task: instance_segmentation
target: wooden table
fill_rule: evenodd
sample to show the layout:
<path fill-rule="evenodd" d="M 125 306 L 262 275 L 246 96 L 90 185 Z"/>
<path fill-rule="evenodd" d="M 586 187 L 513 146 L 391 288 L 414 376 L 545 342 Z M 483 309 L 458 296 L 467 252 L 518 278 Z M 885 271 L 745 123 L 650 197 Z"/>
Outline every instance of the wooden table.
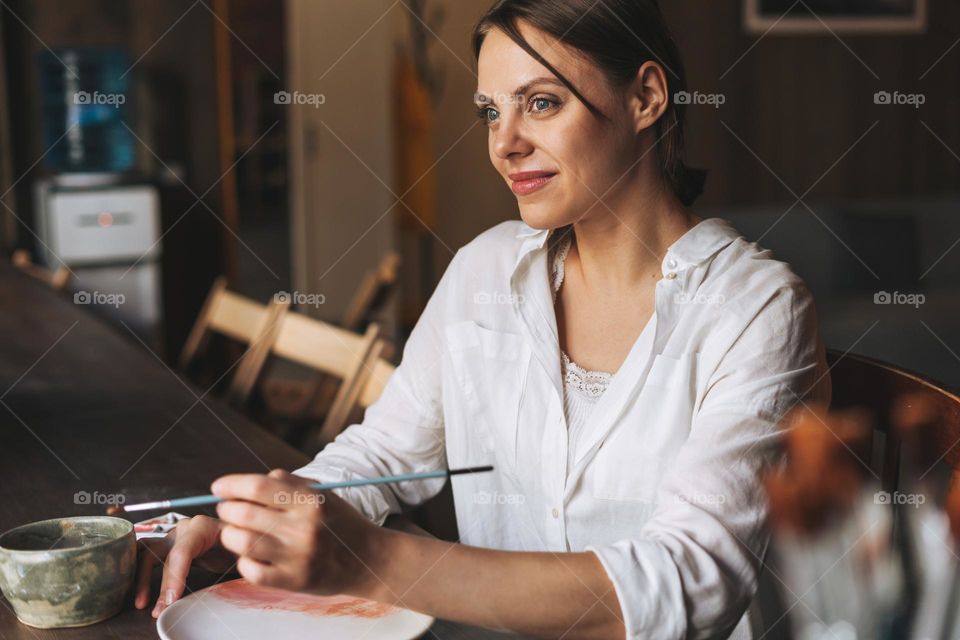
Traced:
<path fill-rule="evenodd" d="M 0 460 L 4 481 L 0 483 L 0 532 L 27 522 L 53 517 L 104 513 L 105 504 L 94 504 L 101 496 L 120 493 L 128 503 L 151 499 L 206 493 L 211 481 L 219 475 L 236 472 L 264 472 L 277 467 L 292 469 L 305 464 L 307 457 L 194 386 L 182 380 L 127 330 L 109 326 L 85 308 L 5 265 L 0 263 Z M 64 638 L 157 638 L 155 623 L 148 610 L 134 610 L 131 600 L 120 614 L 103 623 L 79 629 L 38 630 L 19 623 L 6 600 L 0 598 L 0 640 Z M 492 638 L 504 636 L 439 620 L 425 638 Z M 218 576 L 197 568 L 191 572 L 187 587 L 192 591 L 237 574 Z M 159 588 L 159 571 L 152 584 L 154 597 Z"/>

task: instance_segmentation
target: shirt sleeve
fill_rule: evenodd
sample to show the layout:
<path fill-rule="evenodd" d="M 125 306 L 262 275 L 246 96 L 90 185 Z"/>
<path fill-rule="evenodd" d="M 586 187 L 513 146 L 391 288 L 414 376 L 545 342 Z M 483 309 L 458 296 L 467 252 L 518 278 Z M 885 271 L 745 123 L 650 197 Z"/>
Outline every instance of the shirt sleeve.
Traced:
<path fill-rule="evenodd" d="M 635 538 L 621 540 L 607 545 L 586 547 L 597 555 L 613 584 L 621 606 L 628 638 L 663 639 L 723 637 L 734 629 L 755 594 L 761 563 L 769 537 L 765 525 L 767 507 L 758 475 L 766 463 L 776 461 L 782 416 L 802 399 L 830 402 L 830 381 L 812 298 L 803 285 L 780 288 L 757 305 L 718 361 L 695 412 L 689 436 L 657 491 L 657 510 Z"/>
<path fill-rule="evenodd" d="M 427 471 L 445 467 L 446 463 L 442 401 L 442 318 L 456 276 L 458 259 L 456 255 L 431 297 L 405 345 L 400 364 L 389 379 L 380 398 L 367 408 L 362 422 L 347 427 L 309 463 L 292 473 L 321 482 L 328 482 Z M 402 504 L 417 505 L 436 495 L 443 488 L 444 478 L 339 489 L 334 491 L 374 522 L 382 525 L 388 515 L 399 512 Z"/>

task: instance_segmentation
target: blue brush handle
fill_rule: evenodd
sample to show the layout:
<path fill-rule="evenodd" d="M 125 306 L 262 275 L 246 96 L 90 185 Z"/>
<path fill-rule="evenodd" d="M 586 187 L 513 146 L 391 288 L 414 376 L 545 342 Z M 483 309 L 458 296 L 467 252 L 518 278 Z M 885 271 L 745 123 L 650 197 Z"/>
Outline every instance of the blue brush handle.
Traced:
<path fill-rule="evenodd" d="M 486 472 L 494 470 L 492 466 L 482 466 L 448 470 L 444 469 L 425 472 L 411 473 L 373 478 L 364 478 L 337 482 L 323 483 L 313 483 L 307 486 L 314 490 L 328 490 L 340 488 L 364 486 L 445 477 L 462 474 Z M 211 494 L 209 495 L 196 496 L 123 506 L 123 511 L 137 511 L 144 510 L 202 506 L 221 502 L 223 498 Z"/>

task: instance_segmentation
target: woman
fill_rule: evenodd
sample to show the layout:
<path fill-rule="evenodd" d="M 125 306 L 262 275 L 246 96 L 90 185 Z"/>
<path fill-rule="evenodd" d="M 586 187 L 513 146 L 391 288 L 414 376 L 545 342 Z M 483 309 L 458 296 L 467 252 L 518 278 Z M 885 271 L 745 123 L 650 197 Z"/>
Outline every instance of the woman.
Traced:
<path fill-rule="evenodd" d="M 169 549 L 155 615 L 181 594 L 191 561 L 225 570 L 234 559 L 240 574 L 255 583 L 320 594 L 345 593 L 385 601 L 447 619 L 545 637 L 654 638 L 750 636 L 744 612 L 754 594 L 767 539 L 757 472 L 774 457 L 780 417 L 803 397 L 828 401 L 829 383 L 810 294 L 792 271 L 718 219 L 701 220 L 688 207 L 700 191 L 703 175 L 684 166 L 682 111 L 670 97 L 686 88 L 680 59 L 654 0 L 501 0 L 482 18 L 473 35 L 478 64 L 477 110 L 489 130 L 489 160 L 517 196 L 522 221 L 505 222 L 482 234 L 458 252 L 429 302 L 380 401 L 297 474 L 229 475 L 214 482 L 220 520 L 196 517 L 179 526 L 174 537 L 143 556 L 136 606 L 147 605 L 150 566 Z M 439 492 L 442 482 L 424 482 L 341 490 L 317 498 L 303 483 L 490 463 L 495 471 L 453 480 L 460 545 L 378 527 L 403 504 L 419 504 Z"/>

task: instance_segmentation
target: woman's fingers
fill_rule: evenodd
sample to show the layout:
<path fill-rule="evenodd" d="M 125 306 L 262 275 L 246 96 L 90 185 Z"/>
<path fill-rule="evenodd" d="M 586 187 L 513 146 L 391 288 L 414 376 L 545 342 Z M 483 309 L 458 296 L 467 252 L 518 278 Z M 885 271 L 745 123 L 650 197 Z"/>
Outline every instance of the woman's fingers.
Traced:
<path fill-rule="evenodd" d="M 279 587 L 286 587 L 287 581 L 283 580 L 280 572 L 278 568 L 256 560 L 249 557 L 241 557 L 237 564 L 238 571 L 244 579 L 253 584 L 270 587 L 274 586 Z"/>
<path fill-rule="evenodd" d="M 169 543 L 164 539 L 148 539 L 138 541 L 138 562 L 135 592 L 135 608 L 140 609 L 146 608 L 150 597 L 150 583 L 154 566 L 162 562 L 167 552 Z"/>
<path fill-rule="evenodd" d="M 211 492 L 226 500 L 243 500 L 279 509 L 289 508 L 293 501 L 292 496 L 295 491 L 302 488 L 302 484 L 276 478 L 270 475 L 256 474 L 232 474 L 218 478 L 211 486 Z"/>
<path fill-rule="evenodd" d="M 224 547 L 242 558 L 252 559 L 262 563 L 270 563 L 279 559 L 282 548 L 282 544 L 276 538 L 269 534 L 242 528 L 231 525 L 226 525 L 221 534 L 221 541 Z"/>
<path fill-rule="evenodd" d="M 227 524 L 246 529 L 263 532 L 269 532 L 277 528 L 280 524 L 283 512 L 257 504 L 238 500 L 226 500 L 217 504 L 217 513 L 221 521 Z"/>
<path fill-rule="evenodd" d="M 183 545 L 176 545 L 168 555 L 164 567 L 159 597 L 152 613 L 154 617 L 158 617 L 163 610 L 182 595 L 186 585 L 186 579 L 195 553 Z"/>
<path fill-rule="evenodd" d="M 194 559 L 206 552 L 215 544 L 219 529 L 216 520 L 203 516 L 199 516 L 179 522 L 176 531 L 176 537 L 173 545 L 166 557 L 159 596 L 152 615 L 157 618 L 163 610 L 181 596 L 185 588 L 190 567 Z"/>

